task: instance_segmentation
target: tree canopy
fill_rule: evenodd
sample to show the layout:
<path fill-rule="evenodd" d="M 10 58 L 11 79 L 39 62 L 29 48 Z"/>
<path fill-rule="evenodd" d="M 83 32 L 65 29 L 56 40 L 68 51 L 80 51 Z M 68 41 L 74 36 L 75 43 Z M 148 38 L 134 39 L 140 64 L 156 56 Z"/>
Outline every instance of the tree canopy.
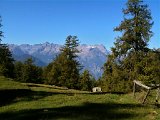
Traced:
<path fill-rule="evenodd" d="M 79 44 L 78 40 L 76 36 L 71 36 L 71 35 L 66 38 L 66 40 L 65 45 L 61 48 L 61 52 L 52 63 L 47 66 L 46 70 L 49 71 L 46 76 L 47 76 L 47 80 L 46 83 L 50 84 L 54 84 L 60 86 L 65 86 L 69 88 L 74 88 L 78 89 L 79 87 L 79 71 L 81 68 L 80 64 L 79 63 L 76 58 L 77 58 L 77 53 L 79 53 L 78 49 L 77 48 Z"/>
<path fill-rule="evenodd" d="M 84 70 L 80 77 L 80 89 L 83 90 L 87 91 L 91 91 L 94 86 L 96 83 L 95 79 L 93 77 L 89 72 L 88 70 Z"/>
<path fill-rule="evenodd" d="M 131 91 L 132 87 L 132 81 L 135 79 L 143 81 L 146 83 L 151 83 L 156 82 L 157 78 L 159 78 L 159 75 L 157 71 L 160 71 L 159 67 L 154 66 L 154 64 L 159 64 L 160 60 L 159 57 L 159 53 L 155 50 L 151 50 L 147 47 L 150 39 L 153 34 L 151 30 L 151 28 L 153 24 L 151 15 L 150 10 L 149 10 L 147 5 L 144 4 L 142 0 L 129 0 L 126 4 L 126 8 L 122 11 L 124 14 L 124 19 L 120 24 L 119 26 L 114 29 L 114 31 L 122 32 L 122 36 L 121 36 L 117 38 L 115 44 L 114 42 L 114 47 L 111 48 L 112 53 L 108 56 L 108 59 L 104 66 L 104 72 L 103 74 L 101 83 L 105 91 L 118 91 L 127 92 Z"/>
<path fill-rule="evenodd" d="M 112 52 L 113 52 L 115 56 L 120 56 L 125 55 L 129 52 L 134 51 L 134 52 L 141 51 L 146 51 L 148 43 L 150 39 L 153 34 L 151 30 L 151 28 L 153 24 L 150 10 L 149 10 L 147 5 L 143 4 L 143 1 L 141 0 L 128 0 L 127 4 L 126 2 L 126 7 L 127 8 L 123 9 L 124 19 L 120 24 L 119 26 L 114 29 L 114 31 L 118 31 L 122 33 L 122 36 L 118 37 L 115 43 L 115 47 L 112 48 Z"/>
<path fill-rule="evenodd" d="M 13 78 L 14 76 L 14 71 L 13 73 L 14 69 L 14 63 L 13 65 L 14 59 L 13 60 L 12 55 L 7 45 L 6 44 L 2 44 L 1 41 L 2 41 L 3 33 L 1 29 L 2 26 L 1 21 L 2 21 L 0 16 L 0 75 L 3 75 L 4 76 Z"/>
<path fill-rule="evenodd" d="M 34 60 L 31 58 L 29 58 L 25 60 L 24 63 L 20 62 L 15 62 L 15 79 L 16 81 L 25 82 L 30 83 L 28 82 L 33 83 L 43 83 L 42 72 L 43 74 L 42 68 L 37 66 L 34 64 Z"/>

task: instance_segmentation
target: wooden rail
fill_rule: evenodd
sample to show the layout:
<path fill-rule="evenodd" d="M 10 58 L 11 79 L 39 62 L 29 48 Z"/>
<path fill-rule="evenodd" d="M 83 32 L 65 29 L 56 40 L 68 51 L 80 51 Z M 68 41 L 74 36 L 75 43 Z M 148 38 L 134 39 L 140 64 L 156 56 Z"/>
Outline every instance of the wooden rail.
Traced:
<path fill-rule="evenodd" d="M 142 104 L 144 104 L 146 100 L 148 95 L 149 95 L 150 91 L 150 90 L 155 89 L 157 89 L 156 102 L 158 102 L 158 100 L 160 93 L 160 84 L 152 84 L 150 85 L 151 87 L 148 86 L 143 84 L 141 81 L 134 80 L 133 83 L 134 84 L 133 87 L 133 96 L 135 96 L 136 89 L 136 85 L 140 86 L 148 90 L 147 91 L 147 92 L 142 102 Z"/>

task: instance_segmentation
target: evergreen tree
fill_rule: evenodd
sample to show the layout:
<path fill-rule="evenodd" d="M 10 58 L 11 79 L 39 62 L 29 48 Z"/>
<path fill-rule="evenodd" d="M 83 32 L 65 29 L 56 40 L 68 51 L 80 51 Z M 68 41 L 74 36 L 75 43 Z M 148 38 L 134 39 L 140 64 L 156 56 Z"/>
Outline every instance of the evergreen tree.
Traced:
<path fill-rule="evenodd" d="M 151 50 L 145 54 L 141 55 L 141 60 L 135 63 L 134 68 L 134 69 L 133 73 L 136 74 L 136 79 L 142 81 L 147 85 L 154 84 L 159 84 L 160 82 L 160 65 L 159 67 L 160 63 L 160 52 L 159 52 L 156 50 Z"/>
<path fill-rule="evenodd" d="M 0 29 L 0 31 L 0 45 L 2 40 L 3 34 L 3 33 Z M 0 18 L 0 28 L 2 27 L 1 21 L 2 23 L 1 15 Z"/>
<path fill-rule="evenodd" d="M 17 81 L 24 82 L 38 83 L 42 83 L 43 82 L 42 79 L 43 81 L 42 76 L 42 72 L 43 74 L 42 68 L 35 65 L 33 60 L 32 58 L 28 58 L 24 63 L 20 62 L 16 62 L 15 65 L 15 78 Z"/>
<path fill-rule="evenodd" d="M 55 60 L 47 66 L 44 70 L 45 80 L 46 78 L 45 82 L 46 84 L 50 84 L 59 86 L 63 86 L 64 84 L 60 78 L 61 74 L 62 73 L 61 68 L 63 64 L 62 63 L 64 59 L 63 60 L 62 55 L 58 55 L 60 56 L 57 56 Z"/>
<path fill-rule="evenodd" d="M 90 74 L 88 70 L 83 70 L 85 71 L 81 74 L 80 81 L 80 89 L 82 90 L 91 91 L 94 86 L 95 82 L 96 82 L 92 75 Z"/>
<path fill-rule="evenodd" d="M 13 65 L 14 59 L 12 57 L 12 55 L 10 51 L 9 50 L 8 46 L 4 44 L 0 44 L 0 75 L 4 75 L 4 76 L 13 78 L 14 76 L 14 63 Z"/>
<path fill-rule="evenodd" d="M 54 60 L 52 64 L 53 64 L 51 69 L 49 73 L 47 75 L 47 83 L 49 84 L 53 84 L 61 86 L 65 86 L 69 88 L 73 88 L 78 89 L 79 87 L 79 71 L 81 68 L 79 63 L 76 59 L 77 57 L 77 53 L 79 53 L 78 49 L 77 51 L 78 44 L 79 46 L 78 40 L 76 36 L 69 36 L 66 38 L 66 42 L 65 45 L 61 48 L 61 52 L 59 56 L 57 56 L 55 60 Z"/>
<path fill-rule="evenodd" d="M 23 81 L 25 82 L 40 83 L 42 82 L 42 70 L 39 66 L 38 68 L 34 63 L 33 59 L 32 58 L 28 58 L 24 63 L 23 74 Z"/>
<path fill-rule="evenodd" d="M 15 80 L 18 81 L 24 82 L 23 77 L 24 64 L 22 62 L 18 61 L 17 62 L 16 61 L 14 65 L 15 67 L 15 71 L 14 69 L 15 76 Z"/>
<path fill-rule="evenodd" d="M 62 67 L 62 71 L 61 78 L 64 82 L 65 80 L 65 85 L 70 88 L 77 88 L 79 87 L 78 82 L 79 84 L 79 74 L 80 66 L 79 61 L 76 60 L 77 56 L 77 52 L 78 54 L 79 52 L 77 48 L 79 45 L 79 44 L 78 40 L 76 36 L 73 36 L 69 35 L 66 40 L 66 42 L 64 46 L 61 50 L 62 52 L 62 56 L 63 56 L 65 60 L 63 61 L 64 65 Z"/>
<path fill-rule="evenodd" d="M 148 42 L 149 41 L 151 36 L 152 36 L 151 28 L 153 24 L 151 14 L 149 10 L 148 9 L 147 5 L 144 5 L 142 0 L 128 0 L 126 9 L 123 9 L 124 17 L 124 19 L 119 26 L 114 29 L 114 31 L 117 31 L 122 32 L 122 36 L 117 38 L 115 43 L 114 44 L 115 46 L 111 48 L 112 54 L 108 56 L 108 59 L 104 66 L 104 71 L 101 82 L 103 91 L 116 91 L 126 92 L 131 91 L 132 87 L 132 80 L 136 79 L 140 80 L 139 79 L 138 75 L 143 74 L 140 70 L 136 71 L 137 67 L 136 67 L 143 59 L 150 50 L 147 48 Z"/>
<path fill-rule="evenodd" d="M 4 76 L 13 78 L 14 76 L 14 63 L 13 65 L 14 59 L 12 57 L 12 55 L 7 45 L 5 44 L 1 44 L 2 39 L 3 35 L 3 32 L 0 30 L 0 75 L 3 75 Z M 1 22 L 1 16 L 0 19 L 0 28 L 2 27 Z"/>
<path fill-rule="evenodd" d="M 152 36 L 152 33 L 151 28 L 153 24 L 151 15 L 150 10 L 149 10 L 147 5 L 144 5 L 142 0 L 128 0 L 126 9 L 123 9 L 124 17 L 124 19 L 119 26 L 114 29 L 114 31 L 117 31 L 122 32 L 122 36 L 117 38 L 116 42 L 115 43 L 115 47 L 113 48 L 112 49 L 113 54 L 117 56 L 126 55 L 127 55 L 128 52 L 133 51 L 135 52 L 140 51 L 145 51 L 151 36 Z"/>

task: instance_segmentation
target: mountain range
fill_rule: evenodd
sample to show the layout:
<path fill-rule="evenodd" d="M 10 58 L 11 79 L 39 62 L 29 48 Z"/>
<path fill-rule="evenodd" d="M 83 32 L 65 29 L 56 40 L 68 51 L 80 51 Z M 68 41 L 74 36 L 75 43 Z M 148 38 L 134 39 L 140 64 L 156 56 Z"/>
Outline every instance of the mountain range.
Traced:
<path fill-rule="evenodd" d="M 47 43 L 39 44 L 30 45 L 28 44 L 20 44 L 22 45 L 10 44 L 8 45 L 10 49 L 15 60 L 19 61 L 23 61 L 30 57 L 31 57 L 35 60 L 35 64 L 39 66 L 45 66 L 47 65 L 54 60 L 57 55 L 60 54 L 60 49 L 62 46 L 62 45 L 50 43 L 46 42 Z M 79 46 L 78 45 L 78 50 L 81 52 L 77 54 L 78 56 L 78 60 L 83 67 L 83 68 L 82 72 L 85 69 L 89 70 L 92 75 L 97 79 L 102 75 L 103 71 L 102 67 L 107 59 L 107 54 L 108 56 L 109 52 L 104 46 L 105 45 L 89 45 L 83 44 Z"/>

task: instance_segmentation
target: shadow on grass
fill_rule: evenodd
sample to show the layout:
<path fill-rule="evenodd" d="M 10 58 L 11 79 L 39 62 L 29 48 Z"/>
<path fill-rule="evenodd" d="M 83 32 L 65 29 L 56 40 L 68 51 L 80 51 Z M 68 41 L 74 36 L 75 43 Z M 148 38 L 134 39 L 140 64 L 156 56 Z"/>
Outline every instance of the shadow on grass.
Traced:
<path fill-rule="evenodd" d="M 27 89 L 7 89 L 5 90 L 0 90 L 0 106 L 6 105 L 12 102 L 13 102 L 13 100 L 19 97 L 23 97 L 28 96 L 31 92 L 31 90 Z"/>
<path fill-rule="evenodd" d="M 53 92 L 37 91 L 33 91 L 30 89 L 7 89 L 3 90 L 0 90 L 0 107 L 6 105 L 17 102 L 17 100 L 22 101 L 27 101 L 36 100 L 49 96 L 60 94 L 62 94 L 70 96 L 74 96 L 76 94 L 88 94 L 95 95 L 108 94 L 108 92 L 88 93 L 73 93 L 57 92 Z M 109 93 L 112 94 L 125 94 L 123 93 Z"/>
<path fill-rule="evenodd" d="M 126 104 L 108 103 L 104 104 L 96 103 L 85 103 L 84 105 L 80 106 L 68 106 L 56 108 L 52 108 L 36 109 L 27 110 L 19 111 L 14 112 L 0 113 L 0 119 L 7 120 L 26 120 L 30 119 L 39 120 L 39 119 L 44 120 L 52 119 L 53 120 L 60 119 L 64 119 L 83 120 L 119 120 L 132 118 L 132 119 L 138 115 L 128 110 L 131 109 L 133 109 L 139 107 L 141 107 L 141 105 L 135 104 Z M 125 112 L 124 110 L 125 108 Z"/>
<path fill-rule="evenodd" d="M 20 101 L 28 101 L 37 100 L 45 97 L 54 95 L 59 94 L 64 94 L 66 93 L 53 92 L 37 91 L 33 91 L 29 89 L 8 89 L 6 90 L 0 90 L 0 107 L 3 106 L 14 103 Z"/>

